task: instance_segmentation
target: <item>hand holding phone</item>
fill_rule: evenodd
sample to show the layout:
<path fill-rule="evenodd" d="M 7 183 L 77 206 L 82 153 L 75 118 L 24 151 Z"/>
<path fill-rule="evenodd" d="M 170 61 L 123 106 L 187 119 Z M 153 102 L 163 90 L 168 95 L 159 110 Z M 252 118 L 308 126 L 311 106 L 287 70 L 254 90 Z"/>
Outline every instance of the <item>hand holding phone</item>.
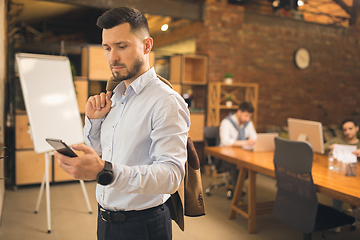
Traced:
<path fill-rule="evenodd" d="M 64 155 L 70 157 L 77 157 L 77 154 L 64 142 L 60 139 L 53 139 L 47 138 L 46 140 L 55 150 Z"/>

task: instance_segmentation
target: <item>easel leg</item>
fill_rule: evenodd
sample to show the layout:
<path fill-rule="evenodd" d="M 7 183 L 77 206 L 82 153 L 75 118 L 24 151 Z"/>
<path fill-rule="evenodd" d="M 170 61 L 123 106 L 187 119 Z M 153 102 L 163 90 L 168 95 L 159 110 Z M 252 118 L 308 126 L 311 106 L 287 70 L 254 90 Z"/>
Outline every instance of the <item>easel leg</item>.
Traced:
<path fill-rule="evenodd" d="M 41 184 L 39 193 L 37 202 L 35 210 L 36 215 L 37 214 L 39 209 L 40 204 L 43 193 L 45 183 L 46 173 L 45 171 L 44 174 L 43 179 Z"/>
<path fill-rule="evenodd" d="M 46 195 L 47 209 L 48 233 L 52 232 L 51 231 L 51 222 L 50 205 L 50 193 L 49 176 L 49 171 L 50 155 L 49 153 L 45 153 L 45 165 L 46 183 Z"/>
<path fill-rule="evenodd" d="M 49 153 L 45 153 L 45 171 L 41 185 L 35 210 L 35 213 L 38 213 L 44 188 L 45 186 L 46 192 L 46 197 L 47 215 L 47 219 L 48 231 L 46 232 L 50 233 L 51 231 L 51 223 L 50 202 L 50 195 L 49 174 L 49 167 L 51 158 Z M 85 185 L 83 180 L 79 180 L 82 188 L 83 192 L 88 208 L 90 214 L 92 214 L 92 209 L 89 200 Z"/>
<path fill-rule="evenodd" d="M 90 214 L 92 214 L 92 210 L 89 200 L 85 186 L 84 182 L 83 180 L 79 180 L 83 191 L 84 195 L 88 208 Z"/>
<path fill-rule="evenodd" d="M 46 197 L 47 213 L 47 217 L 48 231 L 46 232 L 50 233 L 51 231 L 51 224 L 50 205 L 50 195 L 49 176 L 49 171 L 50 155 L 49 153 L 45 153 L 45 170 L 43 179 L 41 184 L 37 202 L 35 210 L 35 213 L 39 213 L 38 212 L 40 205 L 41 200 L 43 193 L 44 187 L 45 185 L 46 191 Z"/>

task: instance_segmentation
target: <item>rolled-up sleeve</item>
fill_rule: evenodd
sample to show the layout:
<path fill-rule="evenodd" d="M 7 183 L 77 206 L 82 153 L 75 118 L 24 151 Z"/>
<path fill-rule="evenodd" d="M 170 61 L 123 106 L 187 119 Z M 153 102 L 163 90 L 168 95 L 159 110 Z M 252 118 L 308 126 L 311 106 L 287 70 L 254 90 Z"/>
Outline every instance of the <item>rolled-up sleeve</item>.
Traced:
<path fill-rule="evenodd" d="M 86 145 L 91 147 L 95 150 L 97 154 L 101 155 L 101 127 L 102 119 L 92 119 L 90 120 L 86 115 L 85 118 L 85 124 L 83 129 L 84 135 L 84 140 Z"/>
<path fill-rule="evenodd" d="M 257 138 L 257 133 L 254 126 L 252 121 L 250 122 L 249 122 L 248 126 L 245 127 L 245 134 L 247 140 L 248 138 L 251 139 L 256 140 Z"/>

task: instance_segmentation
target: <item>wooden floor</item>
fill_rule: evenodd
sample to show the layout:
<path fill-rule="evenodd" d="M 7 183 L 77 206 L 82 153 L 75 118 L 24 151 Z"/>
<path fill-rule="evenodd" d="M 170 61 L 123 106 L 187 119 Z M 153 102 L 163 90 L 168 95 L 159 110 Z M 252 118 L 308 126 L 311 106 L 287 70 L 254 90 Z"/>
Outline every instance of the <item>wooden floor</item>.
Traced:
<path fill-rule="evenodd" d="M 51 233 L 47 233 L 46 207 L 44 194 L 38 214 L 34 213 L 36 203 L 39 191 L 39 186 L 19 187 L 17 191 L 10 189 L 6 191 L 5 196 L 3 214 L 0 227 L 0 240 L 46 240 L 50 239 L 59 240 L 96 240 L 97 204 L 95 198 L 95 182 L 87 182 L 86 187 L 94 213 L 89 214 L 79 181 L 74 183 L 55 184 L 50 186 L 51 206 Z M 205 203 L 207 212 L 206 216 L 193 218 L 186 217 L 184 233 L 173 223 L 173 240 L 180 240 L 236 240 L 289 240 L 302 239 L 302 234 L 285 226 L 274 220 L 271 214 L 259 216 L 257 220 L 258 226 L 258 234 L 248 234 L 246 220 L 238 215 L 235 220 L 228 220 L 230 202 L 226 197 L 226 191 L 223 187 L 212 191 L 212 196 L 205 196 Z M 257 175 L 257 200 L 262 201 L 275 200 L 275 180 L 261 175 Z M 326 231 L 327 240 L 360 240 L 360 229 L 351 232 L 348 226 L 344 226 L 340 235 Z M 331 199 L 319 195 L 320 202 L 331 204 Z M 205 187 L 211 180 L 209 176 L 203 175 L 203 183 Z M 313 233 L 313 240 L 321 239 L 321 232 Z"/>

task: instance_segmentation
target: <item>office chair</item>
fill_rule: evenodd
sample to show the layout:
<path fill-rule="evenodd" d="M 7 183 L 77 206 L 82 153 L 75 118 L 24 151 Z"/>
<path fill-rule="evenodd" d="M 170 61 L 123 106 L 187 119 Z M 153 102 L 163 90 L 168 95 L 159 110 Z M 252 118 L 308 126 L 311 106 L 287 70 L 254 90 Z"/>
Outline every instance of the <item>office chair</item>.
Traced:
<path fill-rule="evenodd" d="M 322 126 L 323 130 L 323 134 L 324 142 L 326 142 L 335 137 L 332 131 L 329 127 L 325 126 Z"/>
<path fill-rule="evenodd" d="M 343 131 L 341 127 L 342 126 L 336 125 L 330 125 L 329 127 L 332 131 L 334 133 L 335 137 L 339 137 L 342 138 L 343 136 Z"/>
<path fill-rule="evenodd" d="M 322 240 L 325 240 L 324 230 L 328 230 L 337 227 L 354 223 L 354 218 L 336 210 L 331 207 L 323 205 L 318 203 L 316 192 L 311 172 L 313 159 L 313 151 L 309 144 L 305 142 L 293 141 L 278 137 L 275 137 L 275 143 L 274 164 L 278 190 L 277 193 L 273 211 L 274 218 L 286 225 L 303 233 L 303 240 L 311 240 L 311 233 L 317 231 L 323 231 Z"/>
<path fill-rule="evenodd" d="M 206 157 L 207 165 L 211 166 L 210 167 L 210 175 L 216 180 L 215 182 L 211 182 L 205 189 L 205 193 L 209 196 L 211 195 L 211 191 L 220 187 L 228 187 L 229 185 L 229 178 L 230 176 L 228 172 L 223 169 L 221 169 L 221 165 L 222 161 L 211 156 L 211 155 L 207 154 Z M 207 146 L 218 146 L 220 141 L 219 136 L 219 126 L 209 127 L 205 126 L 204 129 L 205 148 Z M 233 196 L 228 195 L 233 193 L 228 191 L 227 193 L 227 197 L 230 198 Z"/>

